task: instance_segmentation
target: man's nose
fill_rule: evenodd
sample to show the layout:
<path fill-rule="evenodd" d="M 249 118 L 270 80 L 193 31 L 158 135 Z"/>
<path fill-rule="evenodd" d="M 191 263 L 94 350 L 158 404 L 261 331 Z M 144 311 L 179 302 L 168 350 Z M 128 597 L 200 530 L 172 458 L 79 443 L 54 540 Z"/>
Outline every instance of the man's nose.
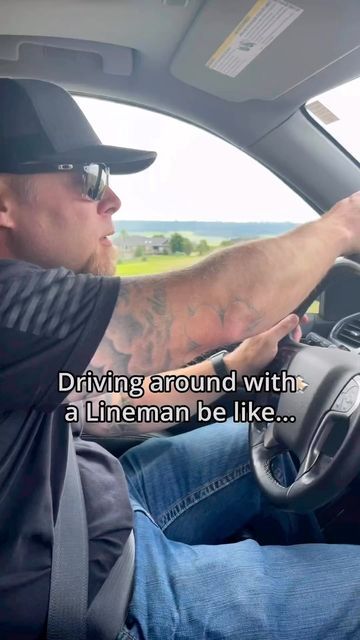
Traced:
<path fill-rule="evenodd" d="M 98 213 L 102 215 L 107 214 L 113 215 L 117 211 L 121 208 L 121 200 L 109 186 L 107 186 L 101 199 L 98 205 Z"/>

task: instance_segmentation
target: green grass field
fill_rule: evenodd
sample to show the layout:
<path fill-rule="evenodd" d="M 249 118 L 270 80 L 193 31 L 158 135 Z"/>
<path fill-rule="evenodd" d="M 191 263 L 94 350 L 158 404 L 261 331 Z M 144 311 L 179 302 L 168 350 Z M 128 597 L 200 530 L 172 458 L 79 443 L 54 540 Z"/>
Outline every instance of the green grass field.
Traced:
<path fill-rule="evenodd" d="M 201 257 L 197 255 L 192 256 L 180 255 L 168 255 L 164 256 L 148 256 L 144 262 L 140 259 L 132 259 L 124 261 L 117 265 L 117 269 L 116 274 L 120 276 L 132 276 L 152 274 L 169 271 L 176 269 L 180 269 L 192 265 L 201 259 Z M 318 301 L 314 301 L 308 310 L 309 313 L 318 313 L 319 309 L 319 305 Z"/>
<path fill-rule="evenodd" d="M 180 255 L 166 255 L 162 256 L 148 256 L 146 260 L 138 259 L 131 259 L 124 261 L 117 265 L 117 275 L 127 276 L 131 276 L 151 274 L 169 271 L 176 269 L 180 269 L 191 265 L 199 260 L 200 256 L 196 255 L 192 256 Z"/>

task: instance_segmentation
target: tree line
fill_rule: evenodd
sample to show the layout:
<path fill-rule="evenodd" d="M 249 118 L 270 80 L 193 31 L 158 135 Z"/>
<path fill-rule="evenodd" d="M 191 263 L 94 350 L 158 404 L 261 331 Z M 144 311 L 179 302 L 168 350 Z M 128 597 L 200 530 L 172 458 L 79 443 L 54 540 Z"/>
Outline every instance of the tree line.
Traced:
<path fill-rule="evenodd" d="M 183 253 L 189 255 L 194 252 L 198 253 L 200 255 L 204 255 L 209 252 L 211 248 L 206 240 L 202 239 L 197 243 L 192 242 L 190 239 L 176 232 L 170 236 L 170 252 L 173 254 L 179 253 Z"/>

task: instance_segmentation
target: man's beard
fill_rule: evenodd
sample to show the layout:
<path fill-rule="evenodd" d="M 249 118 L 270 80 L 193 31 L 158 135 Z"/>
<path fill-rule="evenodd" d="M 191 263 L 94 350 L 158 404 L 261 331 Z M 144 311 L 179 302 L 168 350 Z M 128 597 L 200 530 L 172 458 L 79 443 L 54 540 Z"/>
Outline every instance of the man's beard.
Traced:
<path fill-rule="evenodd" d="M 90 274 L 100 276 L 111 276 L 115 275 L 117 262 L 119 255 L 119 249 L 113 245 L 110 247 L 104 247 L 102 251 L 99 251 L 92 255 L 84 266 L 80 271 L 80 273 Z"/>

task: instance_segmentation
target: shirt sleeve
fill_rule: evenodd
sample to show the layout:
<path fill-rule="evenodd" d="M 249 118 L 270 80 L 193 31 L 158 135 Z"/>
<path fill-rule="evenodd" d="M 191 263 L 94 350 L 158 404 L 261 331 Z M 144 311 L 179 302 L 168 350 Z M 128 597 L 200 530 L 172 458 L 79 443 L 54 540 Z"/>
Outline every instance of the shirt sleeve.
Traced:
<path fill-rule="evenodd" d="M 58 391 L 58 372 L 66 370 L 76 376 L 83 373 L 96 350 L 110 321 L 119 292 L 120 278 L 76 274 L 64 268 L 46 269 L 28 263 L 12 260 L 0 261 L 0 411 L 37 407 L 51 412 L 67 395 Z"/>

